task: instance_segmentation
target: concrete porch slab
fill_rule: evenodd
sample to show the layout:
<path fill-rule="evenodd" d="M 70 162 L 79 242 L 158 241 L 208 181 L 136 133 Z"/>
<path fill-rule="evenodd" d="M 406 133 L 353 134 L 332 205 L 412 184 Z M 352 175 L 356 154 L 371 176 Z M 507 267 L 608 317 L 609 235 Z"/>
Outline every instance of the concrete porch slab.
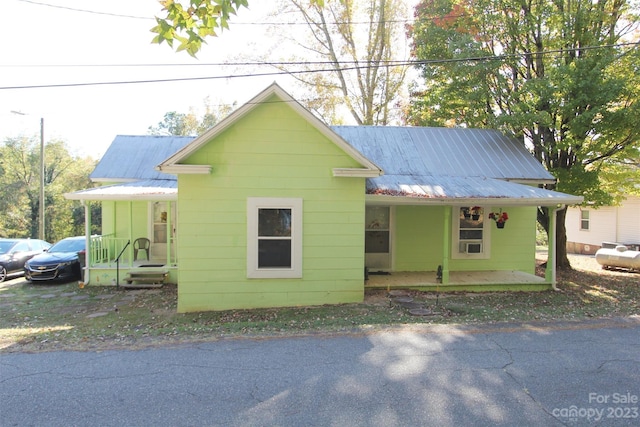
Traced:
<path fill-rule="evenodd" d="M 369 278 L 365 282 L 365 289 L 372 288 L 405 288 L 443 290 L 475 290 L 482 291 L 507 289 L 509 287 L 538 290 L 552 287 L 542 277 L 519 271 L 458 271 L 449 273 L 449 283 L 445 285 L 437 282 L 435 271 L 425 271 L 421 272 L 392 272 L 384 274 L 369 273 Z"/>

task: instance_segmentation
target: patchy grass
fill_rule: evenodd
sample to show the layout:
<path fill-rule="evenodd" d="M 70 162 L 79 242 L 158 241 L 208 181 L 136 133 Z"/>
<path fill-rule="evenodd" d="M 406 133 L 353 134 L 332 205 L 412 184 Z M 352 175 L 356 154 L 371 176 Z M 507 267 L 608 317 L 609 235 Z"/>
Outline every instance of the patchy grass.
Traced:
<path fill-rule="evenodd" d="M 110 348 L 131 348 L 188 341 L 201 341 L 240 336 L 254 337 L 310 334 L 363 332 L 391 326 L 415 324 L 465 324 L 562 320 L 580 320 L 589 318 L 622 317 L 640 314 L 640 273 L 601 270 L 593 257 L 571 257 L 574 270 L 558 272 L 558 291 L 498 293 L 444 293 L 408 292 L 412 298 L 430 311 L 430 316 L 412 316 L 406 307 L 391 300 L 385 291 L 367 291 L 364 303 L 311 307 L 242 310 L 181 314 L 176 313 L 177 290 L 175 286 L 166 286 L 161 289 L 128 291 L 113 287 L 88 287 L 80 289 L 76 283 L 44 285 L 27 283 L 22 278 L 0 284 L 0 352 L 70 350 L 98 350 Z"/>

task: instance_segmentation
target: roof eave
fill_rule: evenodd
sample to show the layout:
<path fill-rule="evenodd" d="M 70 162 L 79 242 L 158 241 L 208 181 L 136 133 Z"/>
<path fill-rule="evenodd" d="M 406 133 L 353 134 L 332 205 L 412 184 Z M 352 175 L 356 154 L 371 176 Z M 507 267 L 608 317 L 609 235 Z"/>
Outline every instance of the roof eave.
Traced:
<path fill-rule="evenodd" d="M 90 178 L 91 181 L 97 183 L 126 183 L 139 181 L 141 179 L 133 178 Z"/>
<path fill-rule="evenodd" d="M 365 197 L 365 202 L 370 205 L 424 205 L 457 206 L 484 205 L 490 204 L 504 206 L 547 206 L 570 205 L 576 205 L 583 202 L 583 197 L 578 196 L 574 196 L 551 198 L 510 198 L 506 197 L 480 198 L 459 198 L 437 197 L 409 197 L 385 195 L 367 194 Z"/>
<path fill-rule="evenodd" d="M 383 175 L 383 171 L 379 169 L 373 169 L 351 168 L 333 168 L 333 177 L 355 177 L 374 178 Z"/>
<path fill-rule="evenodd" d="M 556 184 L 557 180 L 554 178 L 547 179 L 533 178 L 529 179 L 517 178 L 509 178 L 507 179 L 502 179 L 505 181 L 519 184 L 530 185 L 539 185 Z"/>
<path fill-rule="evenodd" d="M 63 195 L 68 200 L 91 201 L 177 201 L 177 193 L 171 194 L 146 194 L 114 195 L 96 195 L 72 193 L 67 193 Z"/>
<path fill-rule="evenodd" d="M 212 169 L 211 165 L 199 165 L 177 164 L 161 164 L 157 165 L 155 169 L 162 172 L 173 174 L 210 174 Z"/>

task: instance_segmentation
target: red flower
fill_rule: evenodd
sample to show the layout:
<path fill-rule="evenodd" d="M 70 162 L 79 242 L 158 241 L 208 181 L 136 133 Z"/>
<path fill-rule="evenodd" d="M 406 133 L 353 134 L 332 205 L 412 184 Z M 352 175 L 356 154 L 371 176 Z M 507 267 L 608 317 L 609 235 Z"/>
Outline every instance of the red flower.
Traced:
<path fill-rule="evenodd" d="M 497 222 L 500 223 L 506 222 L 509 218 L 507 212 L 492 212 L 489 214 L 489 218 L 492 219 Z"/>

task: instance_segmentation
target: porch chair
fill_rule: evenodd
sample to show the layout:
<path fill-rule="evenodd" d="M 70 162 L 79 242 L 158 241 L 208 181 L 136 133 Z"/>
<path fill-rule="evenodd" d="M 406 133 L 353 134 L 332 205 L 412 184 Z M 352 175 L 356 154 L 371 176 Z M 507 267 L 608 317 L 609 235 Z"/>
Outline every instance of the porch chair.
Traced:
<path fill-rule="evenodd" d="M 136 261 L 138 256 L 138 251 L 145 251 L 146 253 L 146 259 L 150 261 L 150 240 L 147 238 L 142 237 L 136 239 L 133 244 L 134 252 L 134 261 Z"/>

